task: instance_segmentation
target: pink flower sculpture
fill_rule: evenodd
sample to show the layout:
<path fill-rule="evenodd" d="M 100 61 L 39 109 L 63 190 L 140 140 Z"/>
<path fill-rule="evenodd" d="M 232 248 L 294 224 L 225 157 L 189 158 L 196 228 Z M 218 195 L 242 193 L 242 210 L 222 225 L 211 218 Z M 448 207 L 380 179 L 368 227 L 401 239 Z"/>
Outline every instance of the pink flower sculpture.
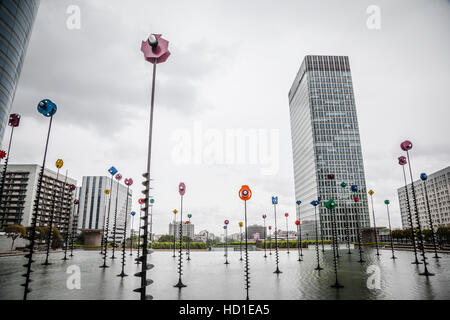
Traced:
<path fill-rule="evenodd" d="M 400 165 L 405 165 L 407 164 L 407 160 L 405 156 L 401 156 L 398 158 L 399 164 Z"/>
<path fill-rule="evenodd" d="M 4 150 L 0 150 L 0 159 L 2 159 L 6 157 L 6 152 Z"/>
<path fill-rule="evenodd" d="M 18 114 L 10 114 L 8 125 L 9 123 L 9 126 L 14 127 L 18 127 L 20 122 L 20 117 L 22 117 Z"/>
<path fill-rule="evenodd" d="M 141 46 L 141 50 L 144 54 L 144 58 L 149 62 L 153 64 L 155 63 L 157 64 L 165 62 L 170 55 L 168 48 L 169 42 L 161 37 L 161 34 L 151 34 L 147 40 L 142 42 Z"/>
<path fill-rule="evenodd" d="M 115 177 L 116 179 L 116 180 L 120 181 L 122 178 L 122 176 L 119 172 L 118 175 L 117 173 Z"/>
<path fill-rule="evenodd" d="M 79 200 L 75 199 L 74 202 L 75 205 L 78 205 L 79 204 Z"/>
<path fill-rule="evenodd" d="M 261 216 L 263 217 L 261 218 L 266 219 L 267 216 L 265 214 Z"/>
<path fill-rule="evenodd" d="M 76 186 L 73 184 L 72 183 L 69 187 L 69 191 L 70 190 L 72 191 L 76 189 Z"/>
<path fill-rule="evenodd" d="M 185 193 L 186 189 L 186 188 L 185 184 L 182 182 L 179 184 L 179 192 L 182 197 Z"/>
<path fill-rule="evenodd" d="M 124 180 L 125 184 L 125 185 L 130 186 L 133 184 L 133 180 L 130 178 Z"/>
<path fill-rule="evenodd" d="M 224 223 L 226 225 L 230 224 L 229 223 L 229 220 L 225 220 Z"/>
<path fill-rule="evenodd" d="M 409 140 L 404 140 L 406 141 L 402 142 L 400 146 L 403 151 L 407 151 L 412 149 L 413 145 Z"/>

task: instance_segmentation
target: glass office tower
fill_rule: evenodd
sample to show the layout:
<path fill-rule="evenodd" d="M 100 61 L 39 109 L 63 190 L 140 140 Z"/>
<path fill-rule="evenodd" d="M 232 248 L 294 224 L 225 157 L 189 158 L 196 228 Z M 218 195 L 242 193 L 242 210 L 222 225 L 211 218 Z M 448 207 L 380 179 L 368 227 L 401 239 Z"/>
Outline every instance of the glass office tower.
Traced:
<path fill-rule="evenodd" d="M 38 10 L 40 0 L 1 0 L 0 3 L 0 143 L 2 142 L 10 111 L 23 63 L 33 24 Z"/>
<path fill-rule="evenodd" d="M 321 228 L 325 239 L 331 239 L 332 235 L 330 211 L 322 205 L 330 199 L 334 199 L 338 206 L 333 212 L 336 216 L 338 236 L 342 242 L 346 234 L 345 229 L 345 212 L 349 219 L 350 236 L 352 241 L 356 240 L 357 218 L 359 217 L 361 228 L 370 226 L 363 162 L 351 75 L 348 57 L 344 56 L 306 56 L 302 64 L 289 93 L 291 128 L 296 200 L 303 201 L 299 208 L 302 225 L 302 236 L 314 240 L 316 227 L 314 209 L 310 202 L 321 197 L 321 205 L 317 207 L 317 226 L 320 235 Z M 351 192 L 349 187 L 354 184 L 360 189 L 356 194 Z M 328 174 L 334 174 L 335 180 L 328 180 Z M 339 186 L 343 181 L 347 183 L 346 189 Z M 360 200 L 357 204 L 352 200 L 356 195 Z"/>

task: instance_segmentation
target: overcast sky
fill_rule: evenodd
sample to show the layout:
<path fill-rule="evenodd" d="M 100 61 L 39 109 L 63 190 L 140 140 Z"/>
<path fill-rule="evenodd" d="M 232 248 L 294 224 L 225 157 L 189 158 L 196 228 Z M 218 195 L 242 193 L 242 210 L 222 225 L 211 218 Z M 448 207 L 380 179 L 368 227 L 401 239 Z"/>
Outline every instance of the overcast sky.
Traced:
<path fill-rule="evenodd" d="M 414 173 L 417 177 L 422 172 L 432 173 L 449 165 L 450 156 L 448 95 L 450 79 L 450 2 L 441 0 L 355 1 L 266 1 L 256 0 L 224 1 L 198 0 L 192 1 L 42 0 L 29 46 L 12 110 L 22 115 L 22 124 L 16 132 L 10 163 L 41 163 L 48 119 L 39 115 L 35 108 L 39 100 L 50 97 L 58 106 L 48 152 L 48 165 L 53 168 L 56 158 L 63 158 L 70 175 L 80 182 L 83 175 L 105 175 L 112 164 L 126 177 L 135 178 L 133 208 L 138 211 L 137 197 L 141 196 L 141 176 L 146 166 L 151 75 L 151 65 L 144 61 L 139 45 L 151 33 L 162 33 L 170 42 L 171 55 L 166 63 L 158 65 L 152 165 L 154 206 L 154 231 L 167 234 L 173 208 L 179 208 L 178 182 L 186 182 L 187 190 L 184 200 L 184 214 L 191 213 L 197 232 L 205 228 L 217 234 L 222 232 L 223 220 L 230 219 L 230 233 L 238 232 L 238 221 L 243 220 L 243 203 L 238 197 L 238 189 L 245 183 L 251 187 L 254 196 L 248 203 L 249 224 L 262 223 L 261 214 L 268 214 L 269 224 L 273 223 L 272 195 L 279 195 L 279 216 L 286 211 L 295 217 L 295 204 L 288 96 L 288 91 L 305 55 L 349 55 L 360 129 L 367 188 L 373 188 L 377 225 L 388 225 L 383 200 L 390 199 L 394 227 L 401 227 L 396 189 L 402 185 L 402 174 L 397 162 L 400 142 L 408 138 L 415 144 L 411 154 Z M 248 129 L 256 136 L 255 158 L 250 152 L 244 161 L 235 157 L 238 149 L 226 143 L 227 137 Z M 72 17 L 66 11 L 71 4 L 81 9 L 81 29 L 69 29 L 66 21 Z M 380 7 L 380 29 L 369 29 L 367 8 L 372 5 Z"/>

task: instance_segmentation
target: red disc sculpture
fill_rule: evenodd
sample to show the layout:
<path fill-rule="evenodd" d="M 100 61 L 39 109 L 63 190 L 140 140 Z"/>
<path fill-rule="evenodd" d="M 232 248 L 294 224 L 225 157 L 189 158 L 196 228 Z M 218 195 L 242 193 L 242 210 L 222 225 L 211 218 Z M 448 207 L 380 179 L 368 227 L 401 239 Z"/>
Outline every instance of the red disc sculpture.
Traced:
<path fill-rule="evenodd" d="M 298 220 L 296 220 L 295 223 L 295 225 L 299 226 L 300 225 L 300 221 Z"/>
<path fill-rule="evenodd" d="M 149 62 L 154 64 L 154 63 L 158 64 L 166 61 L 170 55 L 168 48 L 169 42 L 163 38 L 161 34 L 151 34 L 146 41 L 142 41 L 141 47 L 141 51 L 143 52 L 145 59 Z"/>
<path fill-rule="evenodd" d="M 144 205 L 144 201 L 143 198 L 139 198 L 138 201 L 138 203 L 142 205 L 143 203 Z"/>
<path fill-rule="evenodd" d="M 133 184 L 133 179 L 132 178 L 128 178 L 124 180 L 125 184 L 125 185 L 130 186 Z"/>
<path fill-rule="evenodd" d="M 239 191 L 239 196 L 241 199 L 245 201 L 250 199 L 252 195 L 252 193 L 248 185 L 243 185 Z"/>
<path fill-rule="evenodd" d="M 230 224 L 229 223 L 229 220 L 225 220 L 224 223 L 226 225 Z"/>
<path fill-rule="evenodd" d="M 288 217 L 290 215 L 287 213 L 285 213 L 285 217 Z"/>
<path fill-rule="evenodd" d="M 7 154 L 4 150 L 0 150 L 0 159 L 4 159 L 5 158 Z"/>
<path fill-rule="evenodd" d="M 186 189 L 186 188 L 185 184 L 182 182 L 179 184 L 179 192 L 182 197 L 185 193 Z"/>

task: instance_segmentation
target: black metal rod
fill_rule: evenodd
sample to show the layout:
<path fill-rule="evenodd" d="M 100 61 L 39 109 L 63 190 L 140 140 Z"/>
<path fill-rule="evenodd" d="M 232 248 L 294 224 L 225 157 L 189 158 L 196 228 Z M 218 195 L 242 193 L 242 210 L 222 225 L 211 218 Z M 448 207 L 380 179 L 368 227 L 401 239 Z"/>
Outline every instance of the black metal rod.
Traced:
<path fill-rule="evenodd" d="M 225 263 L 223 264 L 229 264 L 228 259 L 228 242 L 227 231 L 227 227 L 226 225 L 225 232 L 225 253 L 224 255 L 226 259 L 225 258 Z"/>
<path fill-rule="evenodd" d="M 113 229 L 112 254 L 111 259 L 115 259 L 116 258 L 115 255 L 116 239 L 117 221 L 118 206 L 119 190 L 119 185 L 120 185 L 119 181 L 117 181 L 116 196 L 115 207 L 114 220 Z"/>
<path fill-rule="evenodd" d="M 413 223 L 412 214 L 410 204 L 408 189 L 406 175 L 405 169 L 403 165 L 402 165 L 404 181 L 405 183 L 405 190 L 407 206 L 408 215 L 408 219 L 410 224 L 411 230 L 411 239 L 414 251 L 415 260 L 411 263 L 414 264 L 421 264 L 418 259 L 416 245 L 416 238 L 415 229 Z"/>
<path fill-rule="evenodd" d="M 347 246 L 348 250 L 347 254 L 352 254 L 351 249 L 350 236 L 351 238 L 350 231 L 349 220 L 347 207 L 347 203 L 345 193 L 345 188 L 342 188 L 342 200 L 344 204 L 344 211 L 345 223 L 345 227 L 347 239 Z"/>
<path fill-rule="evenodd" d="M 137 247 L 137 258 L 134 260 L 136 261 L 135 264 L 140 264 L 140 254 L 141 248 L 140 250 L 141 238 L 141 222 L 142 218 L 141 215 L 141 211 L 143 211 L 143 207 L 141 203 L 139 214 L 139 228 L 138 232 Z"/>
<path fill-rule="evenodd" d="M 270 229 L 269 231 L 269 237 L 270 241 L 269 248 L 269 255 L 272 255 L 272 233 Z"/>
<path fill-rule="evenodd" d="M 106 221 L 107 217 L 106 219 L 107 213 L 106 215 L 107 209 L 107 195 L 105 192 L 104 197 L 105 205 L 104 216 L 102 229 L 101 242 L 101 247 L 100 254 L 103 255 L 104 251 L 105 232 Z M 111 193 L 111 190 L 108 191 Z"/>
<path fill-rule="evenodd" d="M 45 262 L 41 264 L 44 265 L 49 265 L 52 264 L 48 261 L 49 257 L 50 248 L 52 243 L 53 229 L 53 224 L 55 211 L 56 203 L 56 192 L 59 176 L 59 169 L 58 167 L 57 172 L 56 179 L 53 185 L 52 202 L 50 217 L 49 229 L 48 233 L 46 249 L 46 257 Z"/>
<path fill-rule="evenodd" d="M 264 258 L 268 258 L 267 257 L 266 251 L 267 253 L 266 243 L 267 239 L 266 234 L 266 220 L 264 217 L 263 221 L 264 225 Z"/>
<path fill-rule="evenodd" d="M 301 257 L 303 257 L 302 246 L 302 241 L 301 226 L 302 222 L 301 217 L 300 205 L 298 205 L 298 217 L 299 223 L 300 221 L 298 232 L 299 230 L 299 248 L 300 252 L 299 257 L 299 261 L 302 261 Z"/>
<path fill-rule="evenodd" d="M 173 287 L 178 287 L 180 290 L 182 287 L 186 287 L 186 286 L 182 281 L 182 255 L 183 231 L 183 222 L 182 218 L 183 210 L 183 197 L 181 194 L 181 202 L 180 215 L 180 219 L 179 238 L 180 236 L 179 243 L 179 255 L 178 270 L 179 278 L 178 283 Z"/>
<path fill-rule="evenodd" d="M 189 261 L 191 260 L 190 255 L 190 238 L 188 235 L 187 240 L 187 260 Z M 191 218 L 189 218 L 189 226 L 191 223 Z"/>
<path fill-rule="evenodd" d="M 133 254 L 133 244 L 134 228 L 133 230 L 134 224 L 134 216 L 132 216 L 132 218 L 130 219 L 132 219 L 130 231 L 130 256 L 134 255 Z"/>
<path fill-rule="evenodd" d="M 388 218 L 388 222 L 390 235 L 390 242 L 392 253 L 392 255 L 391 259 L 395 259 L 398 257 L 395 257 L 394 247 L 392 235 L 392 231 L 391 224 L 389 208 L 389 204 L 387 203 L 386 205 Z"/>
<path fill-rule="evenodd" d="M 243 260 L 242 255 L 242 227 L 240 227 L 240 261 L 241 261 Z"/>
<path fill-rule="evenodd" d="M 122 265 L 121 273 L 118 275 L 116 276 L 123 277 L 128 276 L 124 271 L 125 262 L 126 248 L 126 235 L 127 227 L 128 209 L 128 205 L 129 189 L 129 185 L 127 185 L 126 195 L 125 216 L 124 228 L 123 235 L 124 238 L 123 238 Z"/>
<path fill-rule="evenodd" d="M 429 221 L 430 231 L 431 229 L 433 243 L 435 255 L 434 256 L 435 259 L 439 259 L 441 257 L 439 256 L 438 256 L 436 239 L 436 235 L 434 229 L 429 203 L 428 194 L 427 188 L 426 181 L 424 181 L 424 190 L 427 208 L 428 215 Z"/>
<path fill-rule="evenodd" d="M 66 174 L 63 186 L 61 199 L 60 204 L 60 208 L 58 225 L 60 226 L 62 225 L 62 221 L 63 209 L 65 197 L 65 192 L 67 181 L 68 176 L 68 172 L 66 169 Z M 69 233 L 69 230 L 71 211 L 69 206 L 69 211 L 67 223 L 67 229 L 64 235 L 64 256 L 61 260 L 67 260 L 67 245 Z"/>
<path fill-rule="evenodd" d="M 322 252 L 323 254 L 325 251 L 324 246 L 324 242 L 323 225 L 323 221 L 321 212 L 320 207 L 321 207 L 321 203 L 319 200 L 319 215 L 320 231 L 321 244 Z"/>
<path fill-rule="evenodd" d="M 6 213 L 3 209 L 3 202 L 7 203 L 6 202 L 6 201 L 7 200 L 3 201 L 4 186 L 5 186 L 7 171 L 8 163 L 9 159 L 12 140 L 13 136 L 14 128 L 13 125 L 11 128 L 11 132 L 7 151 L 7 155 L 4 163 L 3 168 L 2 176 L 0 186 L 0 212 L 2 216 L 0 228 L 1 231 L 5 225 L 5 221 Z"/>
<path fill-rule="evenodd" d="M 320 266 L 320 262 L 319 243 L 318 231 L 317 218 L 317 206 L 314 206 L 315 218 L 315 236 L 316 240 L 315 243 L 316 251 L 317 267 L 314 269 L 319 271 L 324 269 Z"/>
<path fill-rule="evenodd" d="M 274 204 L 274 212 L 275 230 L 275 247 L 276 265 L 276 270 L 273 272 L 277 274 L 282 273 L 279 269 L 279 257 L 278 246 L 278 242 L 277 233 L 278 235 L 277 228 L 276 210 L 276 204 Z"/>
<path fill-rule="evenodd" d="M 174 223 L 173 221 L 174 229 L 173 227 L 174 231 L 173 234 L 174 238 L 173 243 L 173 258 L 176 258 L 176 214 L 174 213 L 175 214 L 174 217 Z"/>
<path fill-rule="evenodd" d="M 284 217 L 286 218 L 285 222 L 286 220 L 286 238 L 287 254 L 289 254 L 290 253 L 289 248 L 289 237 L 288 222 L 288 217 Z"/>
<path fill-rule="evenodd" d="M 355 202 L 355 213 L 357 221 L 357 234 L 358 248 L 360 260 L 358 262 L 362 263 L 366 262 L 363 259 L 362 253 L 363 253 L 362 247 L 361 234 L 360 222 L 358 209 L 358 205 L 356 201 Z M 355 192 L 355 196 L 357 195 Z"/>
<path fill-rule="evenodd" d="M 378 234 L 376 226 L 376 222 L 374 210 L 373 200 L 373 196 L 371 195 L 370 194 L 371 201 L 372 211 L 374 227 L 374 232 L 376 247 L 376 251 L 377 251 L 376 255 L 378 256 L 380 255 L 379 251 L 378 240 Z"/>
<path fill-rule="evenodd" d="M 73 257 L 73 253 L 75 237 L 75 233 L 77 226 L 74 222 L 75 218 L 75 211 L 73 214 L 73 218 L 71 234 L 71 252 L 69 256 L 72 257 Z M 79 205 L 80 204 L 76 204 L 78 207 L 77 206 L 77 211 L 79 211 Z M 77 213 L 77 219 L 79 215 Z"/>
<path fill-rule="evenodd" d="M 418 236 L 419 244 L 420 244 L 424 267 L 424 272 L 419 274 L 429 277 L 427 276 L 433 276 L 434 274 L 428 271 L 424 246 L 423 236 L 421 227 L 417 205 L 415 190 L 414 183 L 411 166 L 409 155 L 409 152 L 407 151 L 408 164 L 410 173 L 411 184 L 412 188 L 413 202 L 415 211 L 415 215 L 417 227 Z"/>
<path fill-rule="evenodd" d="M 47 153 L 50 134 L 52 125 L 53 115 L 50 118 L 48 131 L 45 148 L 42 166 L 39 175 L 37 187 L 31 226 L 30 238 L 29 253 L 24 257 L 29 260 L 25 266 L 27 270 L 23 276 L 25 277 L 24 290 L 23 300 L 26 300 L 29 292 L 31 292 L 29 285 L 31 281 L 30 276 L 32 271 L 31 268 L 33 261 L 32 259 L 34 250 L 37 221 L 39 214 L 39 203 L 41 195 L 42 187 L 42 183 Z"/>
<path fill-rule="evenodd" d="M 104 238 L 103 260 L 103 265 L 99 267 L 104 268 L 108 268 L 106 262 L 108 245 L 109 229 L 110 216 L 111 206 L 112 193 L 113 183 L 113 175 L 111 175 L 110 192 L 108 202 L 108 208 L 106 220 L 106 229 L 105 227 L 106 232 Z"/>
<path fill-rule="evenodd" d="M 248 248 L 248 244 L 247 225 L 247 211 L 246 200 L 244 200 L 245 218 L 245 275 L 246 287 L 245 285 L 246 291 L 246 300 L 249 300 L 250 276 L 249 278 L 250 271 L 249 273 L 249 265 Z"/>

